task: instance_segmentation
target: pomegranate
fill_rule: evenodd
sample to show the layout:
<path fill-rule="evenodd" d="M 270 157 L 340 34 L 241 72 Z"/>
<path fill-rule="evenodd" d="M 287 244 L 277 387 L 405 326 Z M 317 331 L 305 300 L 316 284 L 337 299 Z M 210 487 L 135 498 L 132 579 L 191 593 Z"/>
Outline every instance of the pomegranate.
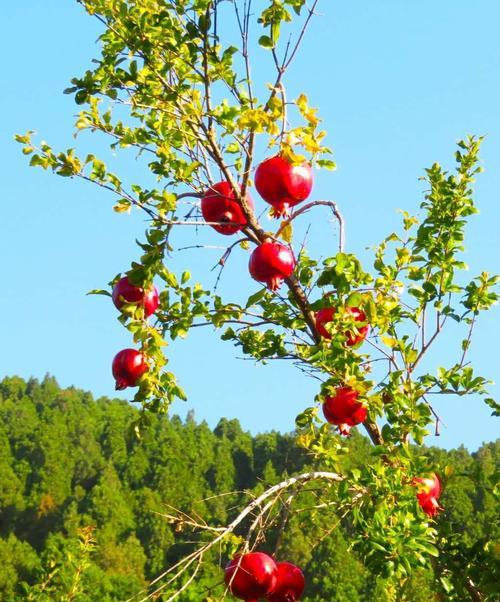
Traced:
<path fill-rule="evenodd" d="M 428 495 L 432 497 L 439 498 L 441 491 L 441 485 L 438 477 L 435 473 L 431 473 L 428 477 L 417 477 L 413 479 L 414 484 L 419 485 L 419 490 Z"/>
<path fill-rule="evenodd" d="M 367 409 L 357 400 L 359 393 L 350 387 L 338 387 L 335 394 L 336 395 L 327 397 L 323 404 L 323 412 L 326 420 L 330 423 L 338 426 L 340 433 L 346 435 L 350 434 L 350 428 L 359 424 L 365 421 L 367 416 Z"/>
<path fill-rule="evenodd" d="M 438 502 L 436 498 L 430 496 L 426 496 L 422 494 L 417 494 L 417 498 L 420 506 L 422 509 L 428 516 L 433 517 L 437 515 L 441 509 Z"/>
<path fill-rule="evenodd" d="M 144 355 L 140 352 L 134 349 L 129 348 L 122 350 L 115 355 L 112 364 L 112 374 L 116 381 L 116 390 L 122 390 L 128 387 L 137 387 L 140 377 L 148 371 L 148 365 Z"/>
<path fill-rule="evenodd" d="M 141 305 L 144 309 L 144 316 L 148 317 L 154 313 L 158 307 L 159 301 L 158 291 L 154 286 L 146 291 L 142 288 L 131 284 L 127 276 L 125 276 L 118 281 L 115 285 L 112 292 L 112 299 L 115 306 L 119 309 L 125 304 L 134 304 Z"/>
<path fill-rule="evenodd" d="M 226 180 L 215 184 L 205 192 L 201 202 L 201 211 L 206 222 L 223 222 L 219 225 L 212 225 L 213 229 L 224 235 L 231 235 L 239 231 L 246 225 L 247 221 L 241 206 L 235 196 L 230 184 Z M 253 210 L 253 202 L 248 194 L 245 199 Z"/>
<path fill-rule="evenodd" d="M 258 599 L 268 595 L 274 590 L 276 584 L 278 572 L 276 563 L 269 555 L 259 552 L 253 552 L 242 555 L 237 555 L 226 566 L 224 578 L 226 584 L 233 595 L 248 602 L 258 602 Z"/>
<path fill-rule="evenodd" d="M 287 215 L 290 208 L 303 201 L 310 195 L 313 184 L 313 179 L 311 165 L 304 163 L 295 166 L 278 154 L 262 162 L 257 168 L 255 174 L 255 186 L 261 197 L 274 208 L 274 215 L 278 217 L 283 215 Z"/>
<path fill-rule="evenodd" d="M 417 477 L 413 479 L 413 483 L 418 488 L 416 496 L 419 504 L 422 509 L 427 515 L 432 517 L 436 516 L 441 509 L 438 502 L 439 497 L 441 493 L 441 485 L 438 477 L 435 473 L 431 473 L 431 475 L 427 477 Z"/>
<path fill-rule="evenodd" d="M 336 312 L 336 308 L 332 307 L 327 307 L 319 310 L 316 314 L 316 328 L 321 336 L 327 339 L 331 339 L 332 335 L 325 327 L 325 325 L 332 321 L 333 317 Z M 369 331 L 369 324 L 365 324 L 357 328 L 357 333 L 349 330 L 345 333 L 346 339 L 346 345 L 353 346 L 362 342 L 366 337 Z M 360 308 L 354 307 L 347 307 L 346 311 L 351 314 L 356 322 L 366 322 L 367 318 L 365 313 Z"/>
<path fill-rule="evenodd" d="M 249 270 L 252 277 L 257 281 L 266 283 L 269 289 L 273 291 L 277 290 L 280 286 L 283 280 L 291 276 L 295 268 L 296 262 L 293 252 L 290 248 L 280 243 L 272 241 L 267 241 L 256 247 L 252 253 L 249 262 Z"/>
<path fill-rule="evenodd" d="M 271 595 L 267 598 L 269 602 L 294 602 L 299 601 L 305 587 L 305 581 L 304 576 L 300 568 L 289 562 L 281 562 L 277 564 L 277 583 Z"/>

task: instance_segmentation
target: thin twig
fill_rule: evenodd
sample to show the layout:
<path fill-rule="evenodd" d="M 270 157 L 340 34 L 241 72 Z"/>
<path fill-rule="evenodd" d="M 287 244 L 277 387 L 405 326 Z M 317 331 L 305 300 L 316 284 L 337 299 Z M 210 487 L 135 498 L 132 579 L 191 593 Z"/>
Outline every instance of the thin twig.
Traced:
<path fill-rule="evenodd" d="M 299 216 L 313 208 L 319 206 L 328 206 L 339 223 L 339 252 L 343 252 L 345 235 L 344 230 L 344 220 L 340 212 L 339 212 L 337 204 L 333 201 L 327 200 L 317 200 L 306 204 L 292 213 L 289 218 L 283 221 L 275 235 L 277 238 L 286 226 Z"/>
<path fill-rule="evenodd" d="M 308 15 L 294 47 L 290 54 L 288 59 L 283 68 L 284 70 L 288 69 L 296 54 L 300 46 L 305 34 L 311 20 L 314 14 L 314 11 L 317 5 L 319 0 L 315 0 L 312 6 L 309 10 Z"/>

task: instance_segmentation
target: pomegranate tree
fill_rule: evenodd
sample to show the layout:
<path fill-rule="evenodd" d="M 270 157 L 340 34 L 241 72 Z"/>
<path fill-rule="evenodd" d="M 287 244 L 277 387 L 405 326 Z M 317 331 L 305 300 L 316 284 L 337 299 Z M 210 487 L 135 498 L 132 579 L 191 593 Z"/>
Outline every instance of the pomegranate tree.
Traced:
<path fill-rule="evenodd" d="M 266 596 L 299 597 L 300 575 L 287 566 L 279 571 L 271 557 L 251 551 L 266 538 L 266 525 L 288 523 L 280 517 L 294 513 L 302 491 L 310 485 L 318 499 L 311 506 L 349 520 L 349 534 L 361 557 L 387 584 L 393 599 L 400 599 L 412 570 L 436 571 L 436 590 L 459 601 L 463 590 L 475 601 L 485 597 L 468 572 L 472 563 L 445 562 L 452 540 L 444 529 L 437 535 L 439 486 L 420 481 L 408 486 L 408 475 L 423 475 L 438 469 L 416 450 L 434 428 L 439 433 L 439 396 L 452 394 L 482 396 L 495 413 L 500 407 L 488 394 L 488 380 L 473 371 L 468 355 L 478 317 L 497 301 L 497 278 L 484 271 L 467 281 L 461 251 L 469 218 L 477 212 L 471 188 L 479 170 L 480 139 L 470 136 L 458 144 L 454 174 L 435 163 L 425 172 L 426 185 L 418 219 L 404 212 L 401 231 L 383 235 L 366 270 L 357 256 L 344 248 L 344 222 L 338 202 L 315 199 L 298 207 L 312 192 L 312 168 L 335 168 L 319 116 L 305 94 L 286 95 L 286 75 L 318 5 L 318 0 L 266 0 L 262 3 L 177 0 L 118 2 L 111 0 L 78 0 L 104 26 L 102 56 L 70 89 L 80 107 L 76 129 L 108 135 L 114 152 L 132 146 L 148 175 L 141 186 L 134 181 L 135 168 L 120 178 L 92 153 L 81 156 L 73 149 L 57 152 L 44 142 L 37 145 L 31 133 L 16 137 L 33 164 L 70 178 L 81 178 L 114 195 L 116 213 L 142 212 L 148 223 L 137 258 L 113 292 L 114 303 L 144 305 L 144 313 L 123 311 L 119 317 L 138 349 L 124 349 L 112 361 L 117 388 L 139 387 L 133 401 L 143 404 L 142 421 L 134 425 L 136 433 L 146 426 L 148 411 L 162 412 L 185 394 L 167 367 L 170 341 L 201 327 L 220 329 L 222 338 L 235 344 L 246 357 L 258 362 L 290 361 L 318 384 L 317 402 L 297 416 L 297 442 L 321 469 L 285 478 L 248 501 L 226 527 L 192 520 L 207 535 L 200 547 L 163 574 L 164 587 L 177 587 L 172 599 L 191 587 L 209 549 L 231 556 L 240 549 L 246 552 L 226 568 L 226 582 L 233 593 L 246 601 Z M 195 281 L 188 269 L 176 269 L 187 255 L 176 255 L 177 249 L 196 249 L 206 257 L 220 251 L 207 241 L 197 213 L 200 200 L 203 217 L 220 235 L 240 234 L 212 263 L 222 268 L 216 280 L 207 271 Z M 356 467 L 345 464 L 345 441 L 321 419 L 320 403 L 326 420 L 345 434 L 355 425 L 362 425 L 373 447 Z M 252 68 L 253 32 L 267 52 L 272 71 L 259 83 Z M 130 283 L 162 281 L 162 309 L 153 325 L 143 317 L 156 309 L 155 292 L 135 290 Z M 281 220 L 278 226 L 250 209 L 252 184 Z M 248 278 L 245 266 L 248 256 L 250 276 L 268 287 L 240 300 Z M 286 416 L 291 400 L 276 395 L 275 387 L 266 400 Z M 431 356 L 437 341 L 453 322 L 445 353 Z M 318 308 L 328 290 L 334 295 L 335 307 Z M 436 526 L 415 510 L 415 493 L 423 512 L 436 519 Z M 334 235 L 324 217 L 325 206 L 334 218 Z M 288 28 L 296 16 L 304 25 L 298 32 Z M 309 254 L 312 236 L 318 251 L 318 259 Z M 283 24 L 288 25 L 285 45 L 279 36 Z M 227 369 L 209 381 L 216 388 Z M 225 277 L 224 294 L 213 289 Z M 223 269 L 230 260 L 234 280 Z M 444 591 L 441 576 L 453 581 Z M 191 377 L 200 377 L 194 365 Z"/>

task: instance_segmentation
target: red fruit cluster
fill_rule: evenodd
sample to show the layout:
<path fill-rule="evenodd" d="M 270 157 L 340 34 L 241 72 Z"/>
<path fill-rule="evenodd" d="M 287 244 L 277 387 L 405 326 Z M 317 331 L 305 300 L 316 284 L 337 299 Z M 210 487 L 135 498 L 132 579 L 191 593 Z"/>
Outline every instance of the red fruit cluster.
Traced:
<path fill-rule="evenodd" d="M 265 161 L 258 168 L 256 174 L 256 187 L 263 198 L 273 206 L 277 215 L 286 213 L 288 208 L 295 205 L 308 197 L 312 188 L 312 170 L 308 164 L 294 165 L 277 155 Z M 242 206 L 229 182 L 222 181 L 215 184 L 205 191 L 201 201 L 201 210 L 204 218 L 219 234 L 232 235 L 244 228 L 248 223 Z M 250 274 L 255 280 L 265 283 L 271 291 L 277 290 L 284 280 L 292 275 L 296 262 L 293 252 L 289 247 L 274 241 L 264 241 L 252 252 L 249 263 Z M 159 303 L 158 292 L 155 287 L 147 290 L 135 285 L 125 276 L 118 281 L 112 290 L 112 298 L 116 307 L 120 310 L 126 305 L 134 304 L 143 308 L 145 319 L 155 313 Z M 148 371 L 147 360 L 143 354 L 133 349 L 124 349 L 115 356 L 112 366 L 112 372 L 116 382 L 116 389 L 137 386 L 141 377 Z M 247 194 L 246 202 L 253 211 L 253 200 Z"/>
<path fill-rule="evenodd" d="M 328 422 L 337 426 L 341 434 L 345 435 L 349 435 L 351 427 L 355 426 L 365 421 L 367 416 L 367 410 L 358 400 L 359 393 L 350 387 L 338 387 L 335 394 L 336 395 L 327 397 L 323 404 L 323 411 L 325 418 Z"/>
<path fill-rule="evenodd" d="M 128 387 L 133 387 L 138 386 L 139 380 L 149 369 L 146 358 L 142 353 L 134 349 L 124 349 L 117 353 L 112 362 L 112 373 L 116 382 L 115 389 L 122 390 Z M 147 290 L 132 284 L 126 275 L 118 281 L 115 285 L 112 292 L 112 299 L 117 309 L 121 310 L 125 305 L 133 304 L 143 308 L 145 318 L 151 316 L 157 309 L 159 305 L 159 297 L 157 289 L 154 286 Z"/>
<path fill-rule="evenodd" d="M 346 345 L 353 346 L 362 342 L 366 337 L 369 331 L 369 325 L 366 324 L 367 318 L 366 314 L 359 308 L 355 307 L 346 307 L 346 311 L 352 315 L 355 322 L 359 322 L 364 324 L 356 328 L 357 332 L 349 330 L 344 333 L 346 337 Z M 332 322 L 334 314 L 336 313 L 336 308 L 332 307 L 328 307 L 319 310 L 316 314 L 316 327 L 320 335 L 327 339 L 331 339 L 332 335 L 325 327 L 328 323 Z"/>
<path fill-rule="evenodd" d="M 312 170 L 310 164 L 304 163 L 295 166 L 279 155 L 277 155 L 262 162 L 257 168 L 255 175 L 255 186 L 261 197 L 273 207 L 275 216 L 287 215 L 290 208 L 307 199 L 311 192 L 313 184 Z"/>
<path fill-rule="evenodd" d="M 234 596 L 247 602 L 257 602 L 261 598 L 265 598 L 270 602 L 298 602 L 304 590 L 305 582 L 302 571 L 293 564 L 286 562 L 276 563 L 273 558 L 263 552 L 252 552 L 242 555 L 237 555 L 226 566 L 224 578 L 227 586 Z"/>
<path fill-rule="evenodd" d="M 313 180 L 311 166 L 306 163 L 295 165 L 278 155 L 262 162 L 256 170 L 255 183 L 257 190 L 264 200 L 273 206 L 275 216 L 287 215 L 289 209 L 307 198 L 312 190 Z M 225 235 L 232 235 L 246 226 L 248 222 L 240 202 L 236 196 L 230 183 L 225 180 L 215 184 L 205 191 L 201 201 L 201 211 L 204 219 L 219 233 Z M 289 247 L 274 241 L 263 241 L 253 252 L 250 258 L 249 267 L 250 274 L 255 280 L 265 283 L 271 291 L 277 290 L 283 281 L 292 275 L 296 262 L 293 252 Z M 246 199 L 248 206 L 253 210 L 253 202 L 247 194 Z"/>
<path fill-rule="evenodd" d="M 441 509 L 438 502 L 441 492 L 441 484 L 438 477 L 434 472 L 428 477 L 417 477 L 413 479 L 413 483 L 418 488 L 416 496 L 419 504 L 422 509 L 428 516 L 432 517 L 436 516 Z"/>

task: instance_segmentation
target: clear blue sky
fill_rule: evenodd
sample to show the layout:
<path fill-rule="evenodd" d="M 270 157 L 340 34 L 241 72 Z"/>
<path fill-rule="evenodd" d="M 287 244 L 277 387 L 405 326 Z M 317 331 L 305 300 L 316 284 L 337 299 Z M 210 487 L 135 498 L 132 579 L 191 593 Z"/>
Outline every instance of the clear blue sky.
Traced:
<path fill-rule="evenodd" d="M 290 96 L 305 90 L 315 106 L 319 105 L 339 167 L 337 173 L 318 173 L 314 193 L 317 198 L 334 198 L 340 205 L 348 223 L 348 250 L 367 256 L 365 249 L 399 226 L 397 207 L 417 211 L 423 185 L 417 181 L 424 167 L 437 160 L 451 166 L 455 141 L 468 133 L 487 134 L 482 154 L 485 171 L 477 183 L 477 202 L 481 212 L 469 225 L 466 258 L 473 274 L 483 271 L 500 272 L 498 225 L 500 221 L 500 48 L 497 41 L 500 6 L 497 0 L 420 0 L 339 1 L 324 0 L 287 81 Z M 141 216 L 121 217 L 111 211 L 111 198 L 89 185 L 30 169 L 11 136 L 33 128 L 57 149 L 73 146 L 72 127 L 77 109 L 70 97 L 61 95 L 72 76 L 81 74 L 96 54 L 97 25 L 72 0 L 6 2 L 3 11 L 0 142 L 2 187 L 0 254 L 3 260 L 3 288 L 0 300 L 2 347 L 0 375 L 42 376 L 50 371 L 63 386 L 75 385 L 99 395 L 115 395 L 109 366 L 116 351 L 131 344 L 127 332 L 117 323 L 115 310 L 105 297 L 86 297 L 84 292 L 103 285 L 138 255 L 133 239 L 141 236 L 144 226 Z M 256 368 L 252 362 L 237 360 L 234 348 L 207 333 L 198 332 L 170 348 L 171 365 L 189 394 L 189 402 L 173 408 L 182 415 L 193 407 L 198 418 L 215 425 L 220 416 L 238 417 L 244 427 L 254 432 L 272 429 L 291 430 L 296 413 L 311 404 L 317 384 L 283 362 Z M 445 397 L 435 403 L 447 426 L 439 439 L 429 437 L 427 443 L 451 447 L 463 443 L 472 450 L 499 435 L 498 423 L 478 398 L 456 399 Z M 482 374 L 495 379 L 499 370 L 499 314 L 497 308 L 481 320 L 470 356 Z M 245 256 L 234 258 L 225 272 L 222 290 L 256 291 L 256 285 L 248 280 Z M 202 275 L 217 261 L 218 251 L 180 255 L 177 266 L 196 262 L 195 272 Z M 319 214 L 311 235 L 315 247 L 337 244 Z M 449 337 L 436 348 L 440 359 L 455 361 Z M 139 173 L 131 156 L 126 169 Z M 205 233 L 202 242 L 214 243 L 217 239 Z M 261 62 L 258 74 L 266 77 Z M 86 151 L 92 141 L 83 140 Z M 178 247 L 186 240 L 179 236 Z"/>

